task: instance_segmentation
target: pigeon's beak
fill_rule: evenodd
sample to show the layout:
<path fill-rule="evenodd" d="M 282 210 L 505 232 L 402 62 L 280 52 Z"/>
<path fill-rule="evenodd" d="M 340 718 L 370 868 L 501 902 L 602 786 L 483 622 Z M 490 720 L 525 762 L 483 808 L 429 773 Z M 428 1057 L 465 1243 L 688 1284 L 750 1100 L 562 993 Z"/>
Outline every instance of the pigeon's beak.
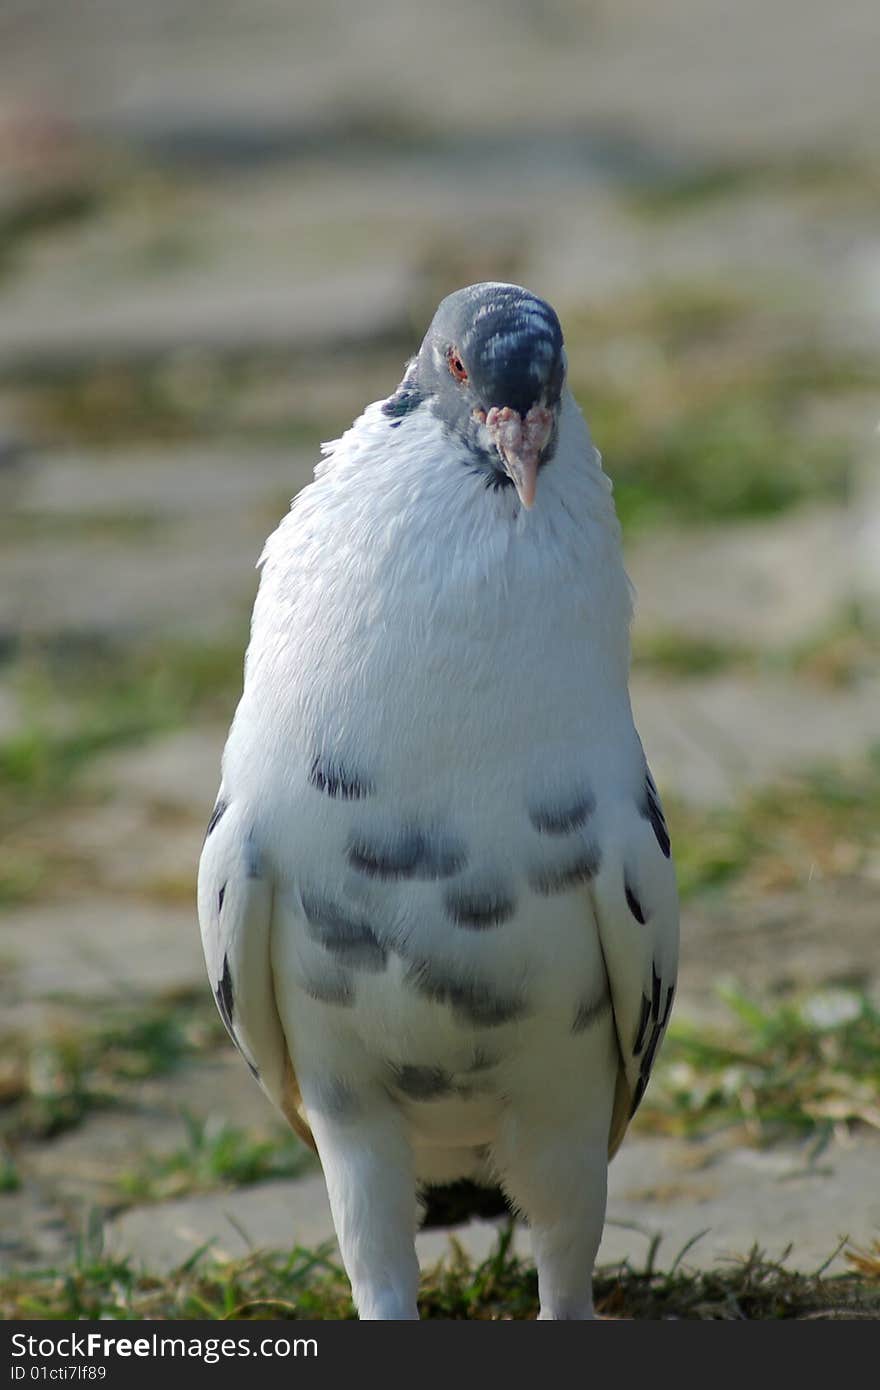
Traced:
<path fill-rule="evenodd" d="M 538 472 L 543 452 L 552 435 L 554 424 L 554 412 L 547 407 L 533 406 L 524 417 L 510 407 L 493 407 L 487 412 L 474 412 L 480 422 L 484 424 L 503 461 L 505 470 L 513 483 L 523 508 L 530 511 L 534 504 Z"/>

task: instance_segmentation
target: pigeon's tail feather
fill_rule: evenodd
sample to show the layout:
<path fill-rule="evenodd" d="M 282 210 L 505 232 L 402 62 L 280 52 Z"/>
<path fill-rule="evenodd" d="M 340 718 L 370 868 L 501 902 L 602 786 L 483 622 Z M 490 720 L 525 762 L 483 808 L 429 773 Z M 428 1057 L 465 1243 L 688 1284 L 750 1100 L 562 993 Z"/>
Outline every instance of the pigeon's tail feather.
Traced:
<path fill-rule="evenodd" d="M 625 1070 L 622 1064 L 618 1070 L 609 1138 L 609 1149 L 608 1154 L 609 1160 L 613 1158 L 621 1144 L 629 1124 L 632 1108 L 632 1094 L 629 1087 Z"/>
<path fill-rule="evenodd" d="M 199 916 L 206 962 L 221 1017 L 248 1066 L 274 1104 L 280 1109 L 297 1135 L 314 1149 L 315 1143 L 303 1112 L 301 1097 L 277 1006 L 270 938 L 272 929 L 274 889 L 272 879 L 254 841 L 249 822 L 238 803 L 220 796 L 209 826 L 199 868 Z"/>
<path fill-rule="evenodd" d="M 467 1178 L 450 1183 L 428 1185 L 421 1189 L 420 1196 L 425 1208 L 421 1229 L 425 1229 L 458 1225 L 475 1217 L 486 1220 L 511 1214 L 510 1207 L 500 1187 L 481 1185 Z"/>

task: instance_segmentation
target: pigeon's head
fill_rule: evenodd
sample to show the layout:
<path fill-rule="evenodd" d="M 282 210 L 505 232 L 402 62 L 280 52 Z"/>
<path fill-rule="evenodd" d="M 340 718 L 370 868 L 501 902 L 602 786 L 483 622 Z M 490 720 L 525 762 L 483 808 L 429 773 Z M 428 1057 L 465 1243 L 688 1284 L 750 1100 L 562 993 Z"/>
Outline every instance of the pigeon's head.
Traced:
<path fill-rule="evenodd" d="M 413 389 L 445 426 L 464 443 L 475 464 L 493 486 L 513 485 L 525 509 L 533 506 L 539 469 L 552 459 L 556 447 L 558 415 L 566 368 L 562 331 L 555 311 L 544 301 L 521 287 L 500 283 L 481 283 L 457 291 L 441 301 L 408 376 Z"/>

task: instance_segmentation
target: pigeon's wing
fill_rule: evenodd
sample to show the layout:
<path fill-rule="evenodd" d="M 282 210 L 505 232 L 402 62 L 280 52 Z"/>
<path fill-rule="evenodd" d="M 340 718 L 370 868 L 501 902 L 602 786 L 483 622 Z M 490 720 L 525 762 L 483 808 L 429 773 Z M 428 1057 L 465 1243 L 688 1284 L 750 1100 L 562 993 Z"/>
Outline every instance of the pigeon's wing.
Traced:
<path fill-rule="evenodd" d="M 679 925 L 678 896 L 668 833 L 655 784 L 646 768 L 644 796 L 637 807 L 631 801 L 621 802 L 614 810 L 603 842 L 600 868 L 590 887 L 610 988 L 620 1055 L 620 1066 L 609 1144 L 613 1155 L 641 1101 L 670 1016 L 677 977 Z"/>
<path fill-rule="evenodd" d="M 273 905 L 273 885 L 261 862 L 240 807 L 225 800 L 222 789 L 210 821 L 199 867 L 198 906 L 203 947 L 209 976 L 219 1011 L 231 1038 L 257 1080 L 300 1137 L 314 1148 L 313 1137 L 301 1113 L 300 1095 L 276 1005 L 270 953 L 270 933 Z"/>

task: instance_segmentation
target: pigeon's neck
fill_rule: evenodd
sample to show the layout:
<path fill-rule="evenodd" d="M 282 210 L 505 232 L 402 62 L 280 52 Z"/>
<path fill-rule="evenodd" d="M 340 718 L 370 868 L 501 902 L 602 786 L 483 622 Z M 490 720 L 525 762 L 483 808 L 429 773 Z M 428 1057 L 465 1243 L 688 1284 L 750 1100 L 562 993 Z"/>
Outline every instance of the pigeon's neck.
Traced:
<path fill-rule="evenodd" d="M 621 560 L 620 534 L 609 483 L 578 407 L 567 392 L 562 403 L 555 456 L 540 470 L 535 507 L 525 512 L 513 488 L 497 488 L 493 471 L 477 465 L 469 448 L 435 417 L 426 401 L 401 415 L 387 413 L 386 402 L 371 406 L 339 441 L 326 447 L 327 457 L 316 471 L 316 482 L 296 499 L 294 515 L 308 513 L 310 526 L 322 526 L 333 549 L 346 549 L 348 538 L 375 564 L 393 572 L 399 585 L 407 580 L 419 587 L 433 580 L 455 604 L 472 589 L 479 592 L 482 604 L 490 603 L 493 591 L 503 598 L 519 582 L 559 603 L 613 604 L 627 628 L 630 598 Z"/>
<path fill-rule="evenodd" d="M 303 758 L 312 746 L 347 746 L 356 733 L 359 748 L 393 750 L 399 784 L 469 759 L 500 776 L 514 746 L 542 748 L 548 739 L 596 740 L 614 749 L 631 736 L 628 693 L 630 594 L 609 487 L 574 403 L 564 409 L 555 458 L 542 472 L 534 511 L 523 513 L 511 491 L 491 492 L 475 477 L 435 420 L 414 412 L 390 433 L 380 408 L 371 408 L 333 449 L 313 484 L 300 493 L 289 515 L 267 543 L 248 653 L 246 687 L 237 726 L 245 732 L 265 726 L 259 709 L 271 705 L 278 740 L 268 757 L 281 768 L 290 764 L 289 739 Z"/>
<path fill-rule="evenodd" d="M 542 670 L 522 671 L 523 662 L 559 660 L 586 671 L 610 691 L 625 688 L 628 674 L 631 591 L 622 563 L 619 529 L 608 484 L 578 408 L 570 398 L 563 405 L 556 456 L 541 472 L 535 508 L 526 514 L 511 489 L 493 492 L 467 465 L 467 458 L 429 411 L 415 410 L 394 429 L 379 405 L 370 407 L 329 454 L 265 549 L 263 581 L 255 615 L 255 645 L 265 653 L 295 629 L 327 659 L 327 683 L 343 678 L 355 652 L 365 668 L 395 681 L 425 649 L 461 668 L 508 676 L 541 680 Z"/>

